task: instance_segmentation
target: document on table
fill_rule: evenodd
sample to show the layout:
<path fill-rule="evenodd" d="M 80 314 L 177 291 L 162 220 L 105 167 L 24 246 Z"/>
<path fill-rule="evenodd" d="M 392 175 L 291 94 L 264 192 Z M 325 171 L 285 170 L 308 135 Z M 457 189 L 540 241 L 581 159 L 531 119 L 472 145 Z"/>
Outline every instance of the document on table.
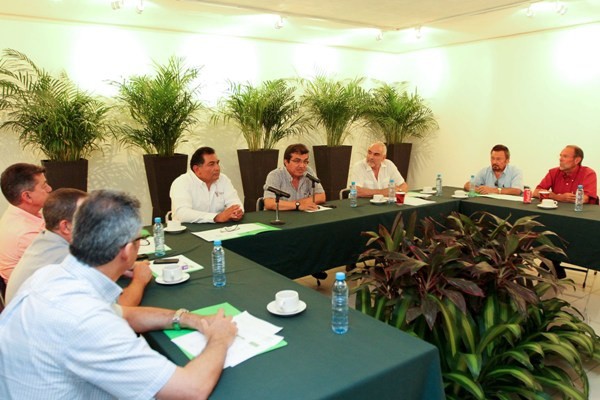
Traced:
<path fill-rule="evenodd" d="M 317 212 L 330 210 L 332 209 L 331 207 L 327 207 L 319 205 L 318 204 L 318 208 L 315 210 L 305 210 L 305 212 L 312 213 Z"/>
<path fill-rule="evenodd" d="M 421 198 L 409 196 L 405 196 L 404 203 L 405 204 L 413 206 L 417 206 L 435 203 L 435 202 L 430 200 L 426 200 Z"/>
<path fill-rule="evenodd" d="M 487 194 L 483 195 L 479 195 L 482 197 L 487 197 L 501 200 L 505 200 L 519 202 L 523 202 L 523 197 L 521 196 L 512 195 L 500 194 Z"/>
<path fill-rule="evenodd" d="M 193 234 L 207 241 L 211 242 L 215 240 L 225 240 L 244 236 L 253 235 L 262 232 L 273 230 L 281 230 L 279 228 L 260 223 L 248 223 L 244 224 L 241 224 L 234 226 L 219 228 L 201 232 L 193 232 Z"/>
<path fill-rule="evenodd" d="M 171 257 L 168 258 L 176 258 L 179 260 L 177 264 L 179 265 L 184 272 L 194 272 L 205 268 L 201 265 L 182 255 Z M 152 273 L 155 277 L 162 276 L 162 270 L 165 265 L 173 265 L 171 264 L 161 264 L 155 265 L 153 260 L 150 264 L 150 266 Z"/>
<path fill-rule="evenodd" d="M 144 238 L 149 241 L 149 245 L 144 246 L 140 245 L 138 252 L 138 254 L 154 254 L 155 250 L 154 236 L 149 236 Z M 169 246 L 165 244 L 165 251 L 172 250 Z"/>
<path fill-rule="evenodd" d="M 262 353 L 287 345 L 283 337 L 277 334 L 282 328 L 260 319 L 253 316 L 246 311 L 240 313 L 237 309 L 227 303 L 223 303 L 218 305 L 194 311 L 194 313 L 203 314 L 203 315 L 216 313 L 219 308 L 224 308 L 227 315 L 231 315 L 236 314 L 233 318 L 237 325 L 238 329 L 238 334 L 230 348 L 228 350 L 224 367 L 233 367 L 246 360 Z M 180 331 L 166 330 L 165 332 L 178 347 L 191 359 L 200 354 L 206 346 L 206 340 L 203 334 L 197 331 Z"/>

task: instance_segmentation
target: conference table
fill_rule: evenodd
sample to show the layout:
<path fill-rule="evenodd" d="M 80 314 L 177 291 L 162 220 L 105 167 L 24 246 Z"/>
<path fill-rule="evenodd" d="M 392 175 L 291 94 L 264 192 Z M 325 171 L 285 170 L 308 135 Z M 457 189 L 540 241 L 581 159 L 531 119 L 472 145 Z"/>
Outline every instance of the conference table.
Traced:
<path fill-rule="evenodd" d="M 350 330 L 344 335 L 333 334 L 330 327 L 331 306 L 329 298 L 231 251 L 226 251 L 227 285 L 222 288 L 213 288 L 210 267 L 210 255 L 212 244 L 186 232 L 178 235 L 167 235 L 166 242 L 172 249 L 168 255 L 183 254 L 206 267 L 202 270 L 191 273 L 191 278 L 184 283 L 168 286 L 150 282 L 141 305 L 165 307 L 175 309 L 182 307 L 193 310 L 227 302 L 241 311 L 245 310 L 253 315 L 284 328 L 281 332 L 288 344 L 283 347 L 252 358 L 232 368 L 225 369 L 210 399 L 363 399 L 367 398 L 390 399 L 444 399 L 438 350 L 432 345 L 354 310 L 350 310 Z M 308 308 L 294 317 L 281 317 L 270 314 L 265 307 L 274 297 L 276 292 L 285 289 L 297 290 Z M 169 339 L 162 330 L 145 334 L 150 345 L 179 365 L 185 365 L 189 360 Z"/>

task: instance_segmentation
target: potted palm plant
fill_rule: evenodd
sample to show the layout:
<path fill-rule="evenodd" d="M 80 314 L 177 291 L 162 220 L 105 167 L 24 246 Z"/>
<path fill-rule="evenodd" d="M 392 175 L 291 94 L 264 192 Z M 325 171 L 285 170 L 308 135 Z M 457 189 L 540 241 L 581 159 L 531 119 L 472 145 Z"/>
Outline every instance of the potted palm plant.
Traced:
<path fill-rule="evenodd" d="M 532 216 L 523 217 L 512 223 L 488 213 L 477 213 L 470 217 L 455 213 L 448 215 L 445 226 L 426 217 L 418 226 L 414 212 L 406 224 L 399 213 L 391 230 L 381 225 L 377 232 L 367 232 L 369 248 L 362 256 L 372 260 L 355 270 L 351 279 L 358 279 L 357 309 L 432 343 L 439 348 L 447 399 L 507 399 L 511 398 L 544 399 L 550 389 L 559 392 L 564 398 L 585 399 L 589 397 L 589 388 L 583 363 L 584 357 L 600 359 L 600 341 L 592 328 L 583 321 L 582 315 L 567 302 L 554 296 L 570 281 L 557 280 L 547 255 L 565 253 L 556 244 L 557 238 Z M 582 380 L 580 384 L 574 383 L 574 375 Z"/>
<path fill-rule="evenodd" d="M 177 146 L 198 120 L 197 113 L 204 108 L 201 102 L 195 99 L 200 86 L 194 86 L 194 80 L 198 77 L 200 68 L 192 67 L 186 68 L 182 59 L 171 57 L 165 65 L 155 64 L 155 76 L 146 75 L 130 77 L 121 82 L 113 82 L 119 89 L 118 99 L 133 121 L 133 125 L 125 122 L 114 127 L 114 132 L 122 145 L 141 148 L 145 153 L 144 162 L 153 209 L 153 217 L 165 215 L 171 208 L 169 192 L 173 180 L 187 171 L 187 155 L 175 153 Z"/>
<path fill-rule="evenodd" d="M 62 72 L 57 78 L 38 66 L 23 53 L 10 49 L 5 49 L 0 64 L 0 110 L 7 111 L 0 127 L 12 130 L 19 134 L 19 140 L 23 147 L 30 147 L 41 152 L 47 159 L 41 161 L 45 168 L 48 181 L 53 188 L 69 187 L 87 190 L 88 155 L 99 148 L 99 143 L 107 132 L 106 116 L 109 108 L 101 101 L 81 90 Z"/>
<path fill-rule="evenodd" d="M 311 80 L 304 80 L 304 93 L 301 100 L 304 109 L 315 125 L 324 128 L 327 145 L 313 147 L 314 156 L 317 170 L 328 198 L 336 198 L 340 190 L 347 186 L 349 168 L 352 149 L 352 145 L 344 145 L 345 140 L 350 136 L 352 128 L 359 119 L 363 117 L 368 101 L 368 94 L 361 86 L 363 79 L 359 78 L 346 81 L 335 80 L 320 74 Z"/>
<path fill-rule="evenodd" d="M 274 148 L 279 141 L 290 136 L 300 135 L 306 131 L 308 124 L 308 118 L 300 113 L 300 108 L 295 96 L 296 88 L 284 79 L 268 80 L 257 86 L 249 84 L 231 83 L 226 96 L 221 100 L 218 108 L 211 118 L 214 123 L 233 121 L 241 132 L 249 149 L 238 149 L 238 156 L 244 192 L 244 205 L 247 210 L 253 208 L 258 198 L 263 195 L 263 186 L 269 172 L 277 167 L 279 150 Z"/>
<path fill-rule="evenodd" d="M 417 92 L 409 93 L 403 89 L 403 84 L 394 84 L 382 83 L 370 92 L 370 101 L 364 116 L 367 126 L 381 139 L 387 144 L 387 156 L 398 168 L 403 177 L 407 179 L 412 143 L 406 141 L 415 138 L 421 138 L 438 128 L 433 112 L 425 103 L 423 98 Z"/>

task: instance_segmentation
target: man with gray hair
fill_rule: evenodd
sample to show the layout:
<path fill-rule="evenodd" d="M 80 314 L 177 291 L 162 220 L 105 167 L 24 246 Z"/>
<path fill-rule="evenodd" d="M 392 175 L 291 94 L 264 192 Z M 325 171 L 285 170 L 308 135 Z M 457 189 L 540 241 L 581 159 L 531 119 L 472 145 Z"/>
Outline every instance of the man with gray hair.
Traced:
<path fill-rule="evenodd" d="M 62 262 L 69 253 L 69 245 L 72 240 L 73 216 L 77 208 L 89 194 L 78 189 L 62 188 L 51 192 L 42 211 L 46 225 L 46 229 L 39 233 L 24 253 L 11 275 L 6 292 L 6 303 L 10 302 L 21 285 L 36 271 L 45 266 Z M 146 286 L 153 276 L 147 261 L 135 263 L 133 269 L 126 274 L 132 278 L 131 284 L 124 289 L 118 300 L 119 304 L 129 306 L 137 306 L 141 301 Z"/>
<path fill-rule="evenodd" d="M 406 191 L 409 187 L 393 162 L 385 158 L 387 150 L 385 144 L 381 142 L 375 142 L 369 146 L 366 158 L 356 163 L 352 168 L 351 179 L 356 184 L 358 197 L 371 197 L 377 194 L 388 196 L 389 184 L 390 180 L 393 179 L 397 191 Z"/>
<path fill-rule="evenodd" d="M 174 310 L 144 307 L 122 307 L 122 315 L 118 315 L 112 305 L 122 290 L 115 282 L 135 261 L 138 253 L 141 224 L 138 200 L 124 193 L 111 191 L 95 191 L 77 210 L 74 219 L 71 253 L 62 263 L 43 268 L 26 281 L 0 316 L 0 398 L 92 398 L 96 399 L 129 398 L 207 398 L 216 384 L 222 371 L 227 351 L 237 332 L 236 325 L 220 311 L 214 316 L 204 317 L 191 313 L 184 309 Z M 179 367 L 150 348 L 135 332 L 182 327 L 196 329 L 204 334 L 207 344 L 203 352 L 184 367 Z"/>

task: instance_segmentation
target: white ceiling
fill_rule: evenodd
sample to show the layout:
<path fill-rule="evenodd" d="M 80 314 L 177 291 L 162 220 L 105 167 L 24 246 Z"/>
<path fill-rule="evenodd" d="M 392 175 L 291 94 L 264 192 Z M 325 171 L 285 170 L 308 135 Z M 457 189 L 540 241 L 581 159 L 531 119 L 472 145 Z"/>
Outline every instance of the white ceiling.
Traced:
<path fill-rule="evenodd" d="M 514 0 L 259 0 L 219 0 L 209 1 L 187 0 L 143 0 L 144 10 L 140 15 L 134 11 L 137 0 L 126 0 L 123 9 L 112 10 L 109 0 L 0 0 L 0 16 L 11 18 L 39 19 L 62 23 L 90 23 L 185 32 L 212 34 L 325 45 L 384 52 L 400 53 L 421 49 L 468 42 L 591 23 L 600 21 L 600 0 L 562 0 L 568 8 L 566 15 L 559 15 L 554 8 L 557 2 L 550 0 L 546 10 L 539 10 L 534 17 L 526 17 L 525 9 L 532 1 Z M 274 29 L 277 18 L 276 13 L 285 17 L 285 26 L 281 29 Z M 413 27 L 422 26 L 420 39 L 415 39 Z M 384 31 L 383 40 L 375 40 L 379 28 Z"/>

